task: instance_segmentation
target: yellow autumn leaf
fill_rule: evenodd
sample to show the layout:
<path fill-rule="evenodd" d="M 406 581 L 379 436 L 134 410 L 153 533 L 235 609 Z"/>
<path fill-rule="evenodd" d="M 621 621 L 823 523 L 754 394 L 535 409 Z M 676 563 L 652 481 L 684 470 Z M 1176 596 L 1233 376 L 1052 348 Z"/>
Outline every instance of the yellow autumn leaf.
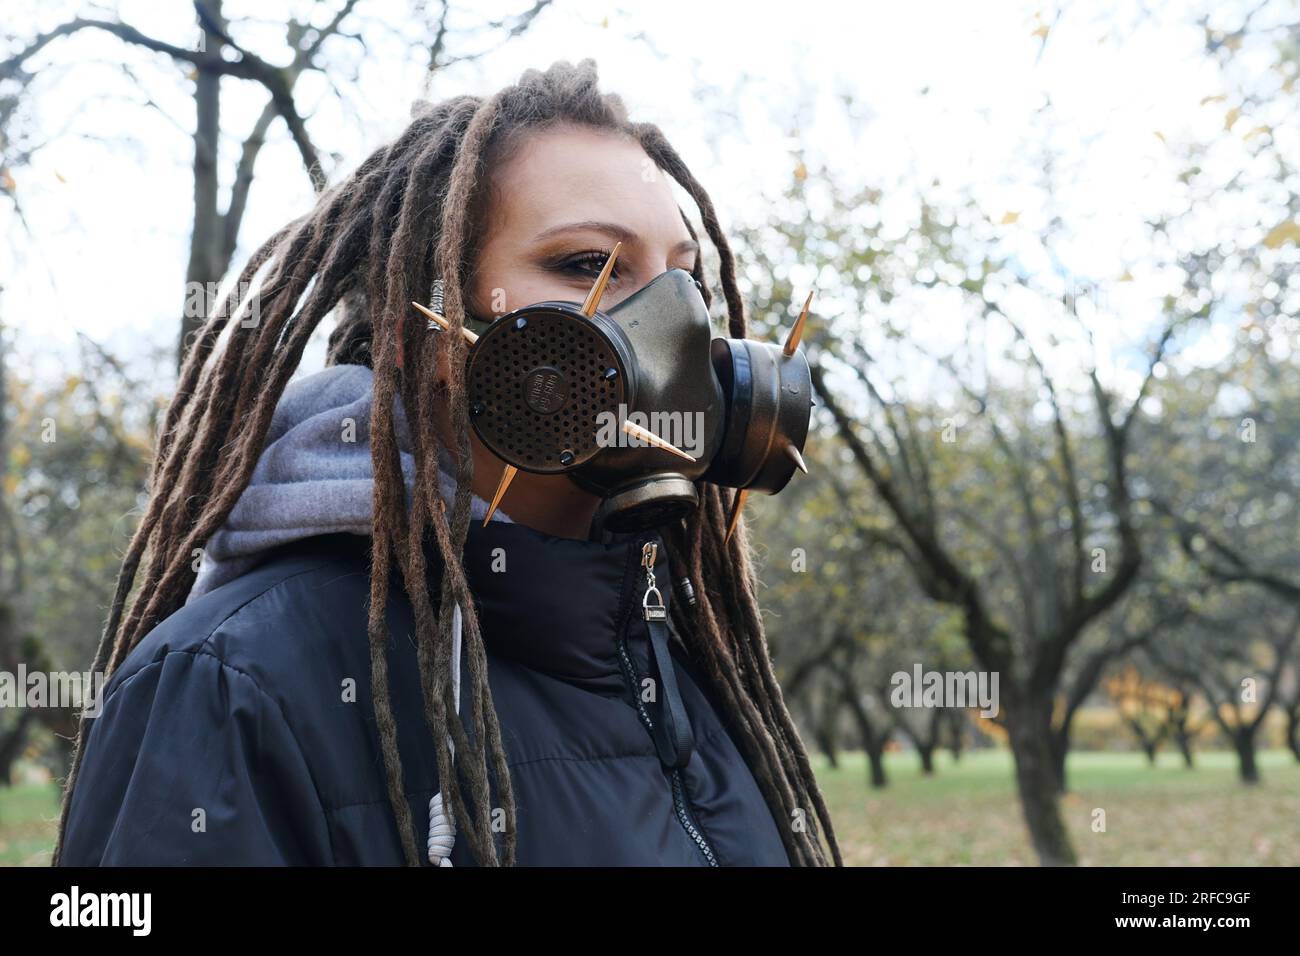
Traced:
<path fill-rule="evenodd" d="M 1041 24 L 1032 32 L 1032 36 L 1045 40 L 1049 34 L 1050 30 L 1049 26 L 1045 24 Z"/>
<path fill-rule="evenodd" d="M 1120 276 L 1118 281 L 1123 282 L 1130 282 L 1134 281 L 1134 277 L 1132 273 L 1127 268 L 1121 276 Z"/>
<path fill-rule="evenodd" d="M 56 179 L 61 183 L 66 184 L 67 181 L 63 175 L 56 169 L 53 173 Z"/>
<path fill-rule="evenodd" d="M 1199 103 L 1203 106 L 1212 103 L 1225 101 L 1227 97 L 1223 94 L 1219 94 L 1217 95 L 1212 95 L 1204 97 Z"/>
<path fill-rule="evenodd" d="M 1224 127 L 1225 130 L 1230 130 L 1233 125 L 1240 115 L 1240 110 L 1234 107 L 1228 110 L 1225 116 Z"/>
<path fill-rule="evenodd" d="M 794 173 L 795 180 L 804 181 L 807 177 L 807 168 L 804 162 L 800 161 L 795 168 Z"/>
<path fill-rule="evenodd" d="M 1158 130 L 1153 131 L 1155 136 L 1163 143 L 1167 143 L 1166 138 L 1163 133 Z"/>
<path fill-rule="evenodd" d="M 1007 211 L 1000 221 L 1002 225 L 1007 225 L 1014 224 L 1018 221 L 1019 213 L 1015 211 Z"/>
<path fill-rule="evenodd" d="M 1300 246 L 1300 223 L 1294 220 L 1288 220 L 1277 225 L 1264 237 L 1263 244 L 1266 248 L 1277 249 L 1289 242 Z"/>
<path fill-rule="evenodd" d="M 5 191 L 13 193 L 16 189 L 16 182 L 8 169 L 0 169 L 0 185 Z"/>

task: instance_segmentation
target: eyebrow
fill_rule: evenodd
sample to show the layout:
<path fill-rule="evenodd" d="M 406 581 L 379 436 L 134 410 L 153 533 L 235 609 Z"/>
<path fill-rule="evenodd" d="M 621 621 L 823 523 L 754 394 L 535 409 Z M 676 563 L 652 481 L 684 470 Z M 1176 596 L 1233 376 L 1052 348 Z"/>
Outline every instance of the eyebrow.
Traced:
<path fill-rule="evenodd" d="M 585 220 L 560 225 L 549 228 L 536 235 L 533 241 L 540 241 L 562 233 L 582 230 L 600 232 L 627 244 L 633 244 L 639 242 L 639 237 L 636 233 L 617 223 L 594 220 Z M 699 253 L 699 243 L 691 239 L 686 239 L 675 245 L 671 251 L 673 254 L 684 253 Z"/>

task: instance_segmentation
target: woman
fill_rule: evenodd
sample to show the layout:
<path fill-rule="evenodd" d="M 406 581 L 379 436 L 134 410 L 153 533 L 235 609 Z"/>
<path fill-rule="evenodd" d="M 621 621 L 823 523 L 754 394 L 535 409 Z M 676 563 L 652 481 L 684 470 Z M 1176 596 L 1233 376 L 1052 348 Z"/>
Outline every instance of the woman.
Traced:
<path fill-rule="evenodd" d="M 731 336 L 746 334 L 733 260 L 710 200 L 656 126 L 628 122 L 620 97 L 599 93 L 593 60 L 531 72 L 489 99 L 462 96 L 420 109 L 407 130 L 258 250 L 191 348 L 159 442 L 147 510 L 126 557 L 95 668 L 109 673 L 98 717 L 83 722 L 63 809 L 56 863 L 821 865 L 841 862 L 825 806 L 773 674 L 755 599 L 743 523 L 728 537 L 724 493 L 702 481 L 699 513 L 646 534 L 593 532 L 598 499 L 563 477 L 520 473 L 495 511 L 486 507 L 503 469 L 467 427 L 463 330 L 537 300 L 581 301 L 621 240 L 600 308 L 606 311 L 669 269 L 689 270 L 709 299 L 696 236 L 671 194 L 670 177 L 687 190 L 718 253 Z M 659 710 L 646 631 L 629 614 L 651 577 L 695 583 L 688 601 L 664 587 L 675 642 L 665 680 L 685 709 L 692 737 L 676 766 L 662 761 L 653 737 Z M 339 316 L 325 371 L 290 382 L 312 331 L 330 311 Z M 413 300 L 426 301 L 438 282 L 448 333 L 405 318 Z M 237 298 L 260 275 L 255 321 Z"/>

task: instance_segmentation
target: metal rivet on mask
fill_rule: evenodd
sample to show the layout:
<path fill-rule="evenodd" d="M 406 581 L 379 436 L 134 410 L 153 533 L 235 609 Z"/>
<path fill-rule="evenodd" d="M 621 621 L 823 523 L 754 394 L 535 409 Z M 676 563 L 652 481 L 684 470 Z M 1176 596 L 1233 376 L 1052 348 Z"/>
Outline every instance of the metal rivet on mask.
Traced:
<path fill-rule="evenodd" d="M 485 410 L 485 406 L 483 402 L 476 401 L 470 405 L 470 413 L 475 416 L 482 414 Z"/>
<path fill-rule="evenodd" d="M 570 450 L 567 449 L 560 453 L 559 460 L 560 464 L 566 466 L 570 465 L 573 461 L 575 457 L 574 453 Z"/>
<path fill-rule="evenodd" d="M 524 329 L 527 325 L 527 318 L 521 317 L 516 319 L 514 326 L 516 330 L 520 330 Z"/>
<path fill-rule="evenodd" d="M 618 370 L 612 366 L 605 369 L 602 377 L 606 380 L 612 380 L 618 376 Z"/>

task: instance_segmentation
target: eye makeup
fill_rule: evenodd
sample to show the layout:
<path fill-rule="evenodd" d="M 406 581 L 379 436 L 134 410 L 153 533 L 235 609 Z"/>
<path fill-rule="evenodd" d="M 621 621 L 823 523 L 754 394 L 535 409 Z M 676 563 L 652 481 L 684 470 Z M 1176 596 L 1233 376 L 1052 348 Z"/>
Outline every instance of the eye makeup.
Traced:
<path fill-rule="evenodd" d="M 542 262 L 542 268 L 580 282 L 594 281 L 600 274 L 612 250 L 592 248 L 573 252 L 562 252 L 545 257 Z M 622 256 L 616 264 L 610 278 L 611 283 L 615 283 L 627 275 Z M 674 266 L 692 273 L 695 262 L 685 265 Z M 665 270 L 675 267 L 671 265 L 666 265 Z"/>
<path fill-rule="evenodd" d="M 588 250 L 577 253 L 564 255 L 551 260 L 549 267 L 556 271 L 578 278 L 593 280 L 599 275 L 610 255 L 610 250 Z M 620 264 L 616 262 L 610 281 L 616 281 L 620 275 Z"/>

